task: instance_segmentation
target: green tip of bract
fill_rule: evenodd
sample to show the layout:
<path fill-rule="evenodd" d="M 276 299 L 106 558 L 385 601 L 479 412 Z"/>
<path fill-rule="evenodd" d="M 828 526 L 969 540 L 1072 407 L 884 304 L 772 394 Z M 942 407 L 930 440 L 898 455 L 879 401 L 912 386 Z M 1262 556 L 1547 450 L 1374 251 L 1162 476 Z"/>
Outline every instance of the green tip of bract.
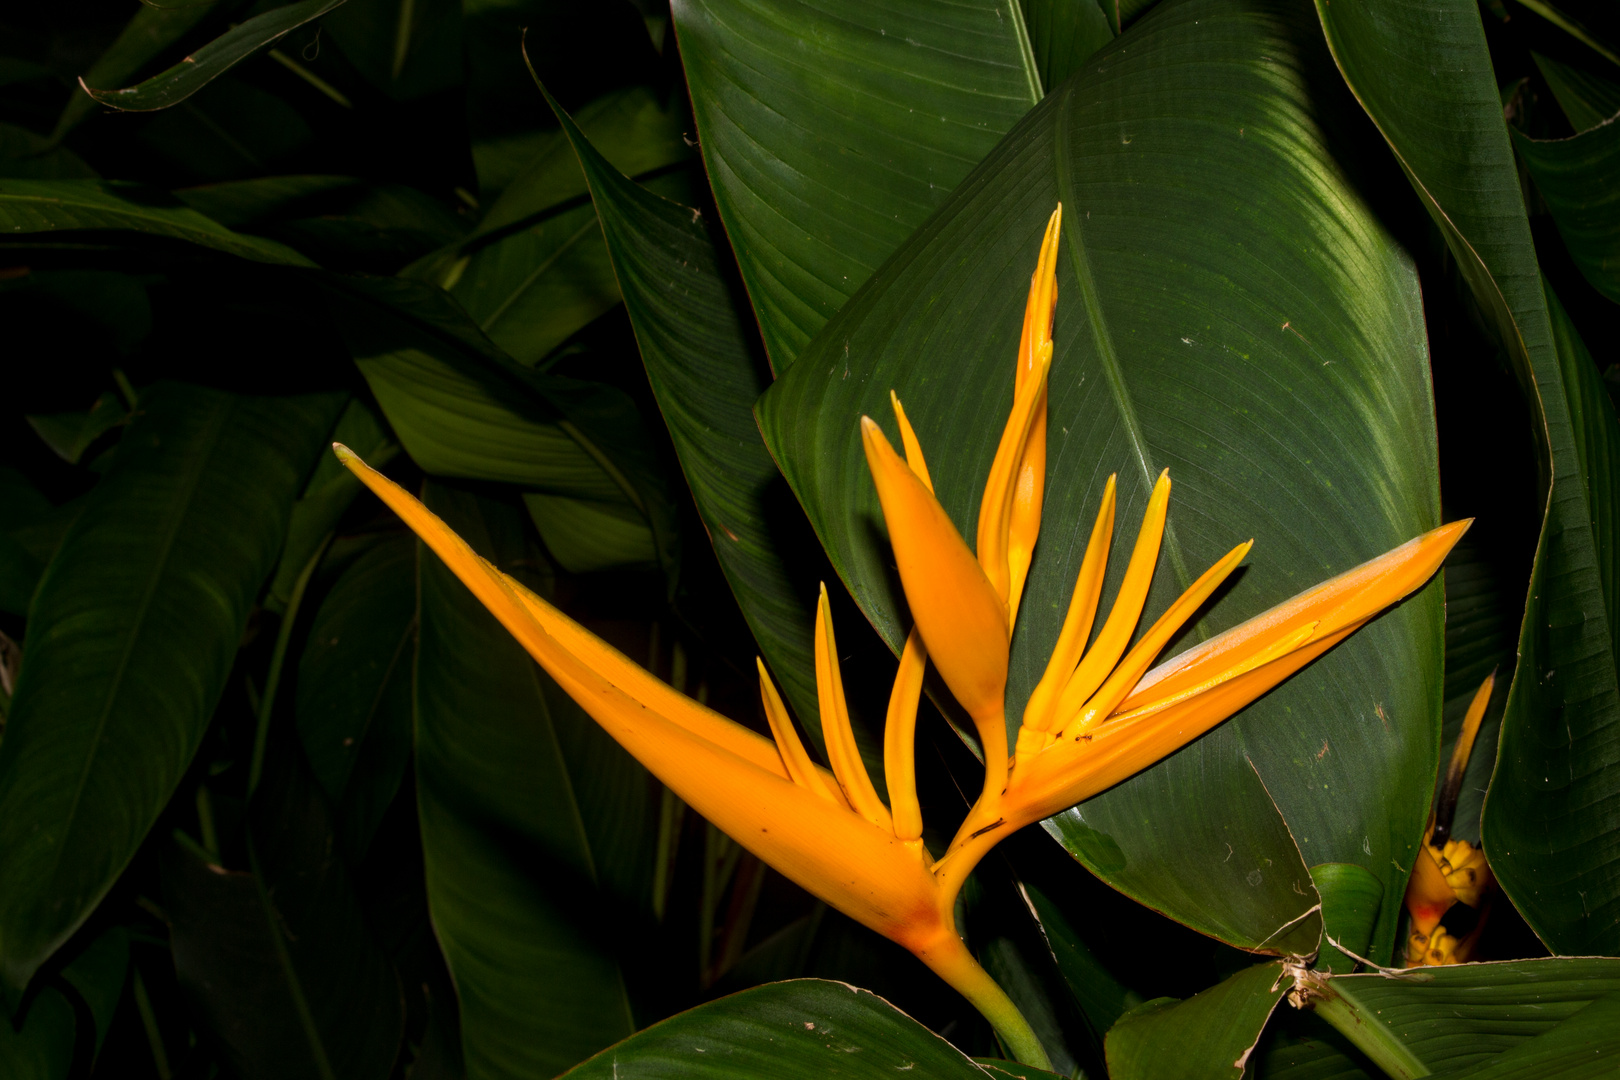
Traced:
<path fill-rule="evenodd" d="M 340 461 L 346 464 L 350 462 L 359 460 L 358 455 L 343 444 L 335 441 L 332 445 L 333 451 Z"/>

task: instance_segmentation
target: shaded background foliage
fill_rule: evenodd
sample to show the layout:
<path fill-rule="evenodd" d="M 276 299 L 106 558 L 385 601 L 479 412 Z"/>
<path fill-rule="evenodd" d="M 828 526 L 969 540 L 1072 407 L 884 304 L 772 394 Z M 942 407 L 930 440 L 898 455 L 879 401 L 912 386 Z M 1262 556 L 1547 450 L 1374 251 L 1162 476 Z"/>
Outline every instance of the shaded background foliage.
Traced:
<path fill-rule="evenodd" d="M 1268 365 L 1377 354 L 1383 399 L 1354 427 L 1337 404 L 1313 451 L 1345 442 L 1338 493 L 1309 468 L 1294 487 L 1341 514 L 1263 571 L 1196 633 L 1207 634 L 1438 520 L 1477 518 L 1444 581 L 1236 723 L 1051 827 L 1011 841 L 975 875 L 961 925 L 1067 1075 L 1193 1075 L 1187 1054 L 1228 1063 L 1267 1031 L 1251 1062 L 1262 1075 L 1376 1075 L 1375 1067 L 1316 1018 L 1276 1005 L 1275 972 L 1242 947 L 1309 952 L 1322 925 L 1386 963 L 1434 772 L 1482 675 L 1531 655 L 1530 677 L 1502 678 L 1465 784 L 1456 833 L 1489 843 L 1510 898 L 1492 916 L 1496 957 L 1618 952 L 1614 647 L 1615 170 L 1620 30 L 1595 4 L 1438 3 L 1433 25 L 1362 24 L 1325 6 L 1029 0 L 891 10 L 835 0 L 793 8 L 734 0 L 347 0 L 346 4 L 74 0 L 0 13 L 0 302 L 8 359 L 0 412 L 0 717 L 0 1060 L 15 1076 L 554 1076 L 618 1042 L 623 1059 L 678 1075 L 740 1075 L 689 1055 L 694 1041 L 746 1055 L 797 1012 L 944 1075 L 981 1075 L 967 1058 L 1002 1056 L 987 1025 L 908 954 L 814 901 L 684 808 L 607 738 L 324 450 L 340 439 L 424 498 L 481 552 L 673 684 L 748 723 L 757 717 L 753 654 L 765 655 L 812 741 L 820 741 L 807 655 L 815 583 L 830 583 L 862 750 L 872 750 L 900 614 L 852 443 L 854 414 L 897 385 L 913 408 L 951 511 L 966 522 L 993 435 L 970 379 L 1001 395 L 1031 218 L 1062 196 L 1095 246 L 1061 272 L 1058 422 L 1107 414 L 1109 376 L 1165 418 L 1196 414 L 1183 370 L 1152 371 L 1154 323 L 1185 314 L 1141 291 L 1127 232 L 1158 274 L 1185 274 L 1187 306 L 1227 315 L 1275 288 L 1218 253 L 1262 241 L 1277 212 L 1182 242 L 1143 231 L 1204 213 L 1177 191 L 1195 166 L 1288 201 L 1282 166 L 1328 177 L 1310 204 L 1262 263 L 1299 258 L 1288 285 L 1356 308 L 1251 347 Z M 1207 431 L 1124 436 L 1099 424 L 1047 516 L 1068 529 L 1116 455 L 1158 453 L 1175 466 L 1188 546 L 1290 506 L 1232 510 L 1233 466 L 1208 463 Z M 1315 806 L 1289 769 L 1316 749 L 1267 736 L 1295 708 L 1338 738 L 1352 694 L 1385 687 L 1411 719 L 1383 749 L 1329 763 L 1349 805 Z M 978 766 L 945 715 L 927 712 L 917 753 L 926 821 L 947 836 Z M 1151 127 L 1157 104 L 1294 124 L 1273 162 L 1232 136 Z M 1212 916 L 1230 838 L 1293 869 Z M 1365 445 L 1398 434 L 1400 511 L 1349 489 L 1371 467 Z M 1534 638 L 1543 593 L 1554 624 L 1593 618 L 1581 681 L 1547 686 L 1575 645 Z M 897 327 L 952 335 L 934 369 L 884 351 Z M 1298 285 L 1349 248 L 1354 235 L 1370 288 Z M 1054 606 L 1073 571 L 1052 539 L 1031 586 Z M 795 1067 L 820 1075 L 836 1046 L 810 1028 Z M 1171 147 L 1161 174 L 1140 173 L 1130 136 Z M 1258 81 L 1215 74 L 1210 29 Z M 1543 724 L 1578 717 L 1584 743 L 1548 749 Z M 1569 1015 L 1601 995 L 1557 985 L 1537 991 Z M 1519 829 L 1533 810 L 1560 844 L 1536 851 Z M 1413 90 L 1438 49 L 1461 75 Z M 1526 779 L 1550 762 L 1572 780 L 1551 796 Z M 1267 932 L 1302 911 L 1314 919 L 1284 949 Z M 1497 157 L 1460 173 L 1474 131 Z M 1298 408 L 1305 378 L 1255 405 Z M 1187 85 L 1150 77 L 1164 55 L 1183 65 Z M 1212 799 L 1242 810 L 1192 824 Z M 1265 416 L 1217 432 L 1252 439 Z M 1546 499 L 1572 511 L 1542 531 Z"/>

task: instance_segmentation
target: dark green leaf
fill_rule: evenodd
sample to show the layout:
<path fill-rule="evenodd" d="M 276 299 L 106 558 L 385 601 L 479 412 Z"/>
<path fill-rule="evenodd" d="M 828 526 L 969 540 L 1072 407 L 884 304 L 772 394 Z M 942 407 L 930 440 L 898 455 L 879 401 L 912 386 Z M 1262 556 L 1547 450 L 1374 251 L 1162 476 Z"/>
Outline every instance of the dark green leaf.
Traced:
<path fill-rule="evenodd" d="M 1613 1076 L 1620 1067 L 1620 994 L 1611 994 L 1593 1002 L 1553 1029 L 1512 1048 L 1469 1075 L 1471 1080 L 1599 1080 Z"/>
<path fill-rule="evenodd" d="M 1068 988 L 1100 1039 L 1126 1011 L 1142 1003 L 1141 998 L 1118 981 L 1111 971 L 1099 961 L 1063 910 L 1035 885 L 1025 882 L 1024 889 L 1032 911 L 1037 918 Z"/>
<path fill-rule="evenodd" d="M 34 997 L 26 1011 L 9 1020 L 0 1015 L 0 1071 L 13 1080 L 65 1080 L 70 1076 L 74 1058 L 76 1018 L 73 1005 L 66 995 L 53 986 L 46 986 Z"/>
<path fill-rule="evenodd" d="M 612 1080 L 622 1074 L 650 1080 L 736 1080 L 767 1076 L 784 1080 L 835 1078 L 846 1080 L 914 1075 L 932 1080 L 982 1080 L 984 1073 L 950 1044 L 871 993 L 845 984 L 815 980 L 792 980 L 755 988 L 695 1008 L 640 1032 L 568 1073 L 569 1080 Z"/>
<path fill-rule="evenodd" d="M 198 1016 L 205 1020 L 236 1074 L 248 1080 L 305 1076 L 329 1080 L 382 1080 L 390 1075 L 402 1038 L 404 1017 L 398 978 L 367 927 L 322 796 L 288 733 L 274 750 L 249 814 L 250 873 L 206 865 L 176 843 L 163 852 L 164 907 L 170 921 L 175 971 Z"/>
<path fill-rule="evenodd" d="M 99 104 L 123 111 L 148 111 L 164 109 L 183 101 L 237 64 L 262 49 L 273 45 L 290 32 L 341 5 L 345 0 L 299 0 L 248 19 L 189 55 L 180 63 L 132 87 L 117 89 L 94 85 L 88 76 L 80 81 L 84 91 Z M 199 9 L 186 8 L 188 14 Z"/>
<path fill-rule="evenodd" d="M 1044 822 L 1047 831 L 1094 873 L 1122 892 L 1189 926 L 1238 947 L 1278 954 L 1308 955 L 1318 948 L 1323 923 L 1315 911 L 1319 898 L 1289 828 L 1247 759 L 1228 767 L 1216 747 L 1205 747 L 1201 755 L 1191 748 L 1177 753 L 1155 772 L 1173 774 L 1148 784 L 1142 776 Z M 1165 813 L 1165 806 L 1181 806 L 1179 813 Z M 1219 805 L 1219 813 L 1194 810 Z"/>
<path fill-rule="evenodd" d="M 1377 921 L 1381 914 L 1384 885 L 1366 868 L 1357 864 L 1331 863 L 1310 867 L 1311 878 L 1323 900 L 1322 918 L 1325 932 L 1316 968 L 1347 974 L 1355 969 L 1356 961 L 1338 946 L 1357 956 L 1366 956 L 1370 950 Z"/>
<path fill-rule="evenodd" d="M 1532 57 L 1576 133 L 1581 133 L 1602 123 L 1620 111 L 1620 85 L 1608 79 L 1532 52 Z"/>
<path fill-rule="evenodd" d="M 1614 491 L 1609 478 L 1620 437 L 1594 365 L 1575 353 L 1573 328 L 1558 329 L 1562 317 L 1541 279 L 1478 6 L 1470 0 L 1442 0 L 1419 8 L 1394 1 L 1332 6 L 1319 0 L 1318 12 L 1339 68 L 1389 143 L 1438 226 L 1464 279 L 1508 352 L 1531 405 L 1546 504 L 1482 834 L 1497 877 L 1527 920 L 1556 952 L 1620 952 L 1620 831 L 1620 689 L 1616 676 Z"/>
<path fill-rule="evenodd" d="M 84 82 L 91 86 L 116 85 L 131 78 L 200 22 L 217 4 L 219 0 L 200 0 L 196 3 L 162 5 L 144 4 L 137 8 L 122 32 L 84 75 Z M 57 123 L 51 141 L 58 142 L 76 126 L 96 111 L 96 101 L 85 92 L 74 92 Z"/>
<path fill-rule="evenodd" d="M 1027 25 L 1031 45 L 1042 86 L 1050 91 L 1080 68 L 1087 58 L 1115 37 L 1113 27 L 1098 0 L 1021 0 L 1021 8 Z"/>
<path fill-rule="evenodd" d="M 1436 449 L 1421 301 L 1413 267 L 1350 186 L 1324 126 L 1355 108 L 1340 88 L 1313 75 L 1328 63 L 1317 26 L 1280 4 L 1167 3 L 1041 103 L 833 321 L 758 405 L 763 434 L 845 582 L 892 648 L 904 639 L 903 615 L 856 421 L 867 413 L 893 432 L 888 392 L 897 391 L 918 433 L 943 505 L 967 537 L 1012 398 L 1014 348 L 1043 226 L 1055 203 L 1064 203 L 1043 527 L 1013 643 L 1007 714 L 1015 724 L 1056 638 L 1107 476 L 1120 475 L 1116 553 L 1131 540 L 1155 475 L 1168 466 L 1175 481 L 1163 558 L 1146 617 L 1160 613 L 1205 566 L 1250 536 L 1258 540 L 1247 568 L 1185 642 L 1222 630 L 1438 525 Z M 1377 949 L 1390 950 L 1403 879 L 1418 844 L 1436 769 L 1442 610 L 1436 582 L 1198 743 L 1051 824 L 1097 873 L 1171 917 L 1252 948 L 1316 902 L 1300 861 L 1359 863 L 1385 883 Z M 1126 559 L 1114 557 L 1105 594 L 1115 591 Z"/>
<path fill-rule="evenodd" d="M 351 0 L 322 23 L 324 33 L 371 84 L 395 100 L 410 101 L 449 89 L 462 82 L 461 8 L 458 0 Z"/>
<path fill-rule="evenodd" d="M 1515 144 L 1556 224 L 1574 262 L 1594 288 L 1612 300 L 1620 302 L 1620 191 L 1614 181 L 1620 173 L 1620 123 L 1606 123 L 1568 139 L 1544 140 L 1531 138 L 1512 127 Z"/>
<path fill-rule="evenodd" d="M 638 187 L 607 161 L 559 108 L 557 113 L 583 164 L 649 377 L 716 556 L 760 648 L 798 716 L 815 733 L 820 727 L 814 679 L 812 582 L 794 581 L 785 560 L 790 547 L 785 531 L 798 523 L 781 512 L 785 491 L 752 415 L 752 404 L 769 383 L 769 374 L 751 346 L 753 339 L 723 276 L 715 242 L 698 213 Z"/>
<path fill-rule="evenodd" d="M 27 417 L 30 425 L 45 443 L 64 460 L 77 465 L 85 452 L 99 437 L 128 420 L 128 415 L 114 392 L 106 392 L 99 396 L 88 412 L 71 412 Z"/>
<path fill-rule="evenodd" d="M 421 555 L 421 625 L 417 675 L 416 770 L 428 892 L 435 928 L 459 995 L 463 1047 L 469 1075 L 492 1077 L 550 1076 L 635 1030 L 620 960 L 636 947 L 638 923 L 650 909 L 650 878 L 657 832 L 658 804 L 652 780 L 544 675 L 522 649 L 435 557 Z M 532 572 L 539 560 L 523 542 L 521 514 L 513 508 L 429 485 L 426 502 L 484 556 L 547 592 Z"/>
<path fill-rule="evenodd" d="M 252 601 L 274 564 L 295 496 L 340 405 L 339 396 L 249 399 L 170 382 L 142 394 L 142 413 L 126 432 L 113 468 L 95 489 L 38 587 L 27 640 L 28 662 L 19 679 L 0 751 L 0 902 L 0 974 L 13 1001 L 37 968 L 91 911 L 135 852 L 192 758 L 231 668 Z"/>
<path fill-rule="evenodd" d="M 1451 827 L 1452 836 L 1478 844 L 1483 803 L 1496 758 L 1503 708 L 1511 680 L 1518 625 L 1528 565 L 1513 567 L 1520 575 L 1517 581 L 1509 581 L 1504 567 L 1471 535 L 1463 538 L 1447 560 L 1445 576 L 1446 602 L 1446 645 L 1445 698 L 1441 761 L 1448 763 L 1470 702 L 1486 677 L 1496 671 L 1496 685 L 1465 772 Z"/>
<path fill-rule="evenodd" d="M 621 295 L 577 158 L 562 131 L 548 132 L 519 175 L 506 186 L 470 238 L 407 270 L 408 276 L 437 281 L 455 297 L 484 332 L 522 364 L 535 365 L 573 333 L 617 304 Z M 662 99 L 644 87 L 633 87 L 599 98 L 582 108 L 576 121 L 615 166 L 629 176 L 667 169 L 693 156 L 683 137 L 684 116 L 673 99 Z M 660 180 L 687 183 L 680 173 Z"/>
<path fill-rule="evenodd" d="M 313 772 L 335 810 L 336 826 L 348 852 L 357 864 L 407 770 L 411 738 L 411 673 L 416 631 L 415 545 L 407 536 L 390 538 L 357 559 L 338 579 L 316 613 L 298 669 L 296 716 L 299 734 Z"/>
<path fill-rule="evenodd" d="M 614 552 L 631 564 L 659 563 L 671 577 L 678 552 L 675 512 L 661 466 L 652 453 L 633 402 L 615 387 L 529 371 L 500 354 L 442 291 L 399 280 L 400 295 L 418 301 L 410 313 L 335 295 L 331 303 L 352 354 L 406 451 L 425 471 L 440 476 L 518 484 L 536 493 L 583 503 L 578 516 L 558 518 L 545 503 L 534 518 L 554 555 L 575 554 L 590 558 Z M 641 521 L 627 536 L 622 524 L 611 533 L 617 544 L 595 550 L 578 545 L 582 521 L 633 523 L 632 515 Z M 600 564 L 563 563 L 568 570 L 600 569 Z"/>
<path fill-rule="evenodd" d="M 0 182 L 0 233 L 13 236 L 85 229 L 131 231 L 157 236 L 174 238 L 258 262 L 304 266 L 313 265 L 309 260 L 281 243 L 233 233 L 166 194 L 139 185 L 110 181 L 84 180 L 37 181 L 4 180 Z"/>
<path fill-rule="evenodd" d="M 777 4 L 755 0 L 677 0 L 673 13 L 703 153 L 722 222 L 732 241 L 773 368 L 780 374 L 871 273 L 930 215 L 996 142 L 1042 95 L 1018 0 L 974 0 L 968 3 L 887 7 L 856 0 L 820 0 L 795 6 L 790 17 Z"/>
<path fill-rule="evenodd" d="M 1379 1025 L 1434 1072 L 1472 1076 L 1496 1074 L 1476 1071 L 1491 1063 L 1494 1056 L 1521 1049 L 1551 1032 L 1601 998 L 1620 993 L 1620 960 L 1597 958 L 1552 958 L 1537 960 L 1458 965 L 1423 969 L 1400 979 L 1373 974 L 1334 977 L 1327 989 L 1353 1003 L 1363 1023 Z M 1606 1073 L 1593 1075 L 1612 1075 L 1613 1060 L 1605 1060 Z M 1604 1020 L 1611 1032 L 1620 1029 L 1612 1020 Z"/>
<path fill-rule="evenodd" d="M 1172 1076 L 1185 1080 L 1236 1080 L 1244 1075 L 1247 1062 L 1274 1008 L 1290 985 L 1279 962 L 1253 966 L 1184 1002 L 1149 1003 L 1126 1015 L 1107 1035 L 1108 1075 L 1115 1080 L 1157 1080 Z"/>
<path fill-rule="evenodd" d="M 1370 1062 L 1342 1035 L 1311 1011 L 1286 1006 L 1274 1012 L 1272 1019 L 1250 1059 L 1251 1075 L 1257 1080 L 1384 1080 L 1385 1074 Z"/>
<path fill-rule="evenodd" d="M 84 1003 L 94 1028 L 93 1055 L 99 1055 L 124 992 L 130 960 L 129 934 L 121 927 L 115 926 L 96 936 L 62 971 L 62 978 L 77 994 Z"/>

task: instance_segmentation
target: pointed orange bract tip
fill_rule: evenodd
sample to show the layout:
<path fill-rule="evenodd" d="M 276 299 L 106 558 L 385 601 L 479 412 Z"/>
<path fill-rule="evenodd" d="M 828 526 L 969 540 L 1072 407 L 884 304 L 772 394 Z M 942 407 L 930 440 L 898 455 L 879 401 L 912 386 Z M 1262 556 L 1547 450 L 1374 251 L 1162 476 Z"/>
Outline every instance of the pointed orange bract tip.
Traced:
<path fill-rule="evenodd" d="M 1319 622 L 1314 640 L 1333 635 L 1346 627 L 1362 623 L 1426 582 L 1439 568 L 1441 563 L 1472 522 L 1470 518 L 1439 527 L 1321 584 L 1204 643 L 1182 653 L 1148 672 L 1119 710 L 1130 711 L 1204 681 L 1225 667 L 1241 663 L 1244 657 L 1260 651 L 1309 622 Z"/>
<path fill-rule="evenodd" d="M 904 461 L 898 457 L 876 423 L 864 416 L 861 425 L 867 460 L 875 482 L 906 597 L 928 653 L 952 693 L 974 719 L 982 734 L 1001 726 L 1000 740 L 1004 748 L 1006 739 L 1002 718 L 1009 651 L 1008 632 L 1004 605 L 943 508 Z"/>

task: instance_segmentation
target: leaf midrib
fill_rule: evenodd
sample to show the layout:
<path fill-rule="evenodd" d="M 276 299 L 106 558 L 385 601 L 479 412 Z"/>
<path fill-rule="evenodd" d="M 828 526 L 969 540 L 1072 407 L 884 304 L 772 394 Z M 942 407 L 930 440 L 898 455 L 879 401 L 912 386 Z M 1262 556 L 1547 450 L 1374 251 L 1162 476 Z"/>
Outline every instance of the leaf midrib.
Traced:
<path fill-rule="evenodd" d="M 1080 209 L 1068 163 L 1071 159 L 1069 137 L 1074 95 L 1072 89 L 1064 94 L 1054 128 L 1055 135 L 1054 162 L 1060 201 L 1068 210 L 1061 223 L 1070 265 L 1079 285 L 1082 301 L 1098 359 L 1135 456 L 1145 488 L 1150 491 L 1156 480 L 1157 472 L 1119 360 L 1093 275 L 1082 229 Z M 1168 553 L 1180 589 L 1184 591 L 1192 582 L 1173 521 L 1166 524 L 1162 549 Z M 1193 628 L 1200 641 L 1207 639 L 1210 632 L 1202 618 Z"/>
<path fill-rule="evenodd" d="M 207 449 L 188 455 L 194 463 L 186 473 L 180 503 L 182 509 L 174 514 L 163 542 L 162 552 L 142 596 L 101 712 L 96 721 L 94 741 L 75 789 L 68 812 L 65 816 L 61 842 L 56 847 L 48 878 L 54 886 L 58 884 L 62 858 L 67 848 L 90 775 L 100 754 L 103 734 L 118 697 L 121 685 L 141 632 L 142 626 L 174 554 L 175 544 L 208 463 L 216 451 L 228 417 L 234 410 L 234 402 L 228 400 L 220 403 L 204 432 L 203 444 Z"/>

